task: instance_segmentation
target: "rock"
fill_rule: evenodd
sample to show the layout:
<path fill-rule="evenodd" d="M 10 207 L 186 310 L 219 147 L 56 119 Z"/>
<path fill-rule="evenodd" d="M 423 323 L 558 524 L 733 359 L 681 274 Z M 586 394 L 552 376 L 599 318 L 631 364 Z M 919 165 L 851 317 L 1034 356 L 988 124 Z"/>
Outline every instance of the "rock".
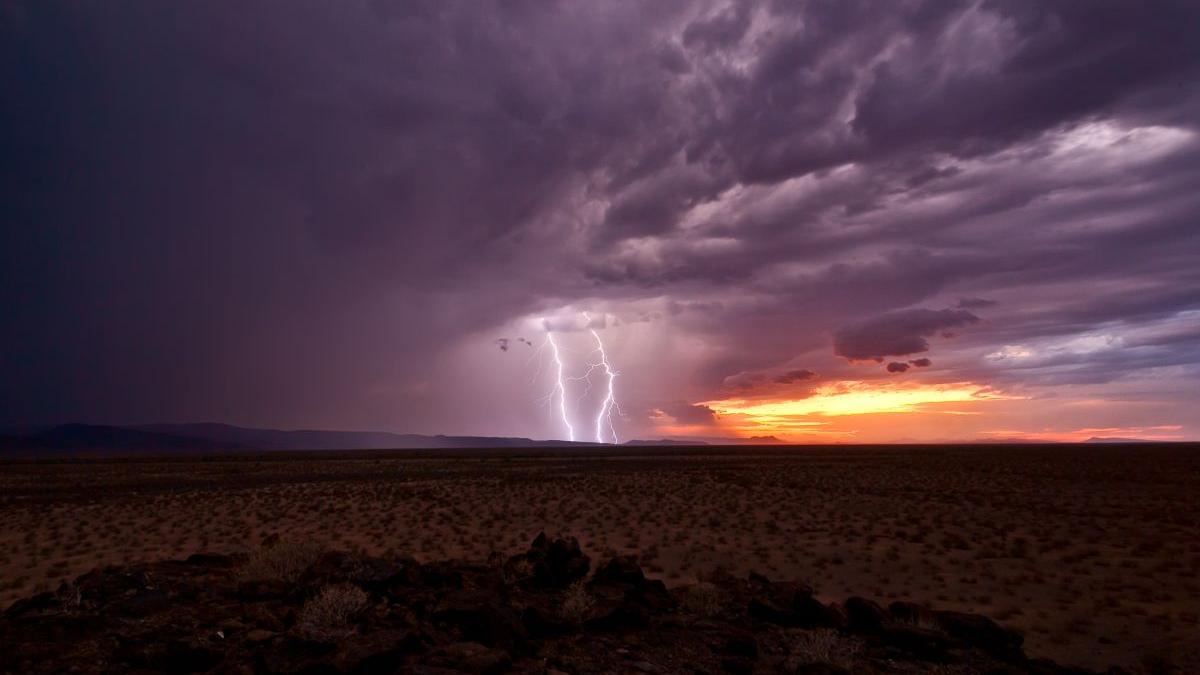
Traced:
<path fill-rule="evenodd" d="M 807 663 L 799 666 L 793 671 L 794 675 L 849 675 L 850 671 L 839 666 L 827 663 Z"/>
<path fill-rule="evenodd" d="M 643 571 L 637 563 L 637 556 L 627 555 L 612 558 L 599 568 L 594 575 L 592 584 L 608 584 L 627 585 L 638 588 L 645 584 L 646 580 Z"/>
<path fill-rule="evenodd" d="M 891 621 L 891 616 L 876 602 L 860 597 L 850 597 L 844 604 L 844 608 L 847 614 L 849 630 L 856 632 L 872 634 L 881 631 L 885 623 Z"/>
<path fill-rule="evenodd" d="M 748 604 L 747 611 L 751 617 L 764 621 L 780 625 L 794 625 L 794 617 L 790 603 L 780 603 L 774 598 L 767 596 L 761 596 L 751 599 Z"/>
<path fill-rule="evenodd" d="M 935 631 L 906 624 L 892 624 L 884 625 L 879 634 L 882 643 L 891 648 L 917 659 L 938 662 L 944 661 L 952 642 L 945 636 Z"/>
<path fill-rule="evenodd" d="M 841 615 L 818 601 L 812 595 L 812 589 L 805 584 L 777 582 L 758 582 L 758 593 L 748 602 L 747 611 L 751 616 L 760 620 L 784 626 L 807 627 L 837 627 L 841 622 Z"/>
<path fill-rule="evenodd" d="M 117 610 L 123 615 L 136 618 L 144 618 L 157 613 L 165 611 L 171 607 L 172 603 L 171 599 L 166 592 L 151 592 L 133 596 L 125 600 L 118 605 Z"/>
<path fill-rule="evenodd" d="M 618 556 L 609 560 L 597 570 L 587 587 L 596 601 L 585 624 L 589 629 L 603 631 L 640 628 L 647 625 L 652 614 L 659 614 L 675 607 L 677 603 L 660 580 L 648 580 L 633 556 Z"/>
<path fill-rule="evenodd" d="M 446 596 L 436 607 L 433 616 L 436 621 L 451 625 L 458 629 L 465 641 L 480 643 L 488 647 L 499 648 L 511 654 L 525 652 L 529 646 L 529 636 L 525 626 L 512 609 L 498 604 L 494 596 L 486 592 L 472 591 L 459 591 Z"/>
<path fill-rule="evenodd" d="M 521 613 L 521 619 L 531 637 L 542 638 L 561 636 L 573 632 L 577 629 L 576 623 L 562 616 L 561 612 L 552 610 L 546 607 L 528 606 Z"/>
<path fill-rule="evenodd" d="M 168 643 L 164 652 L 158 660 L 150 665 L 169 673 L 189 673 L 204 672 L 212 669 L 220 663 L 223 657 L 222 653 L 197 641 L 187 641 L 177 640 Z"/>
<path fill-rule="evenodd" d="M 420 566 L 410 560 L 337 555 L 323 556 L 305 572 L 307 584 L 346 583 L 370 589 L 368 606 L 341 630 L 316 638 L 295 627 L 310 595 L 303 585 L 274 582 L 237 583 L 242 557 L 231 557 L 232 567 L 206 557 L 99 569 L 79 577 L 57 594 L 42 594 L 13 604 L 0 619 L 0 673 L 50 672 L 399 673 L 545 673 L 549 670 L 588 673 L 844 673 L 799 647 L 796 640 L 813 638 L 812 649 L 852 638 L 858 649 L 837 664 L 858 672 L 876 672 L 881 663 L 896 673 L 928 672 L 938 664 L 955 662 L 974 672 L 1034 675 L 1077 675 L 1081 672 L 1021 656 L 1019 635 L 980 615 L 934 611 L 909 603 L 893 603 L 886 611 L 869 599 L 852 597 L 843 604 L 822 605 L 805 584 L 716 575 L 705 580 L 722 599 L 722 611 L 694 605 L 678 606 L 661 581 L 648 579 L 631 555 L 603 563 L 579 594 L 560 585 L 583 569 L 575 543 L 538 536 L 528 552 L 515 558 L 527 565 L 528 577 L 514 585 L 499 566 L 448 560 Z M 805 635 L 812 628 L 837 629 L 817 635 Z M 541 576 L 534 573 L 534 562 L 546 565 Z"/>
<path fill-rule="evenodd" d="M 1019 659 L 1024 657 L 1021 648 L 1023 642 L 1023 636 L 1016 632 L 1002 627 L 994 621 L 981 615 L 948 611 L 940 611 L 935 614 L 936 623 L 950 635 L 971 645 L 981 648 L 1002 659 Z"/>
<path fill-rule="evenodd" d="M 250 580 L 239 583 L 236 593 L 241 600 L 255 601 L 284 598 L 292 594 L 294 587 L 282 581 L 276 580 Z"/>
<path fill-rule="evenodd" d="M 615 602 L 611 601 L 598 602 L 596 607 L 584 624 L 587 630 L 600 632 L 641 630 L 650 625 L 650 616 L 648 610 L 640 604 L 622 599 Z"/>
<path fill-rule="evenodd" d="M 795 625 L 808 628 L 818 628 L 822 627 L 835 628 L 844 627 L 847 619 L 846 615 L 836 607 L 824 605 L 810 595 L 798 593 L 794 596 L 793 611 Z"/>
<path fill-rule="evenodd" d="M 439 562 L 421 565 L 419 572 L 420 579 L 419 583 L 436 588 L 462 589 L 463 585 L 463 575 L 461 570 L 454 566 L 445 562 Z"/>
<path fill-rule="evenodd" d="M 894 620 L 916 625 L 933 625 L 935 621 L 934 612 L 925 606 L 916 603 L 904 601 L 896 601 L 891 603 L 888 607 L 889 614 Z"/>
<path fill-rule="evenodd" d="M 576 538 L 572 537 L 567 539 L 554 539 L 545 550 L 543 561 L 534 565 L 534 577 L 536 582 L 544 586 L 559 588 L 564 588 L 586 576 L 590 568 L 590 558 L 583 553 Z"/>
<path fill-rule="evenodd" d="M 26 599 L 17 600 L 4 611 L 4 618 L 14 618 L 42 612 L 49 610 L 57 610 L 61 607 L 61 603 L 57 595 L 51 592 L 43 592 Z"/>
<path fill-rule="evenodd" d="M 730 629 L 724 640 L 720 650 L 722 654 L 745 658 L 752 660 L 757 659 L 759 652 L 758 643 L 753 633 L 738 629 Z"/>
<path fill-rule="evenodd" d="M 246 624 L 274 632 L 281 632 L 287 627 L 283 614 L 284 608 L 266 604 L 254 604 L 246 607 L 242 617 Z"/>
<path fill-rule="evenodd" d="M 461 642 L 446 646 L 432 652 L 426 660 L 427 665 L 446 667 L 462 672 L 478 675 L 489 675 L 502 672 L 511 665 L 511 659 L 509 655 L 501 650 L 489 648 L 481 644 L 470 642 Z"/>
<path fill-rule="evenodd" d="M 197 553 L 189 556 L 184 562 L 190 565 L 209 568 L 226 569 L 233 567 L 234 563 L 233 559 L 229 556 L 217 554 L 205 553 Z"/>
<path fill-rule="evenodd" d="M 420 636 L 405 630 L 384 630 L 373 632 L 367 635 L 354 635 L 341 644 L 339 651 L 324 661 L 335 668 L 340 673 L 366 674 L 371 673 L 391 673 L 397 671 L 410 657 L 426 651 L 426 646 Z"/>
<path fill-rule="evenodd" d="M 510 557 L 503 565 L 504 577 L 515 582 L 537 588 L 564 588 L 586 576 L 590 568 L 590 558 L 583 553 L 575 537 L 549 540 L 543 531 L 536 537 L 527 552 Z"/>
<path fill-rule="evenodd" d="M 261 629 L 252 629 L 245 634 L 245 641 L 250 644 L 258 644 L 269 640 L 275 637 L 278 633 L 269 630 Z"/>

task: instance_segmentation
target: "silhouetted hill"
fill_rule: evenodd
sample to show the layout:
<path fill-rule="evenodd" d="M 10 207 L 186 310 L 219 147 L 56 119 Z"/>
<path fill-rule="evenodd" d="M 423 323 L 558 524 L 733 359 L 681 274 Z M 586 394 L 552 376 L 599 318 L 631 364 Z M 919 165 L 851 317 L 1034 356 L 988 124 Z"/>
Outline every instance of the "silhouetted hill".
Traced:
<path fill-rule="evenodd" d="M 7 450 L 42 452 L 86 452 L 118 450 L 130 452 L 155 452 L 162 451 L 205 452 L 227 449 L 244 449 L 240 445 L 203 438 L 107 425 L 66 424 L 46 429 L 34 431 L 24 435 L 11 435 L 0 438 L 0 448 Z"/>
<path fill-rule="evenodd" d="M 587 447 L 598 445 L 593 443 L 542 441 L 516 437 L 490 437 L 400 434 L 384 432 L 254 429 L 214 423 L 158 424 L 132 427 L 80 424 L 67 424 L 54 427 L 21 431 L 11 430 L 0 438 L 0 450 L 8 454 L 183 453 L 231 451 L 367 450 L 560 447 L 571 446 Z"/>
<path fill-rule="evenodd" d="M 569 445 L 596 445 L 591 443 L 571 443 L 560 441 L 539 441 L 518 437 L 489 437 L 401 434 L 365 431 L 291 430 L 245 428 L 223 424 L 203 423 L 199 424 L 157 424 L 138 427 L 143 430 L 211 440 L 216 442 L 235 443 L 263 450 L 320 450 L 341 449 L 356 450 L 391 449 L 486 448 L 521 447 L 559 447 Z"/>

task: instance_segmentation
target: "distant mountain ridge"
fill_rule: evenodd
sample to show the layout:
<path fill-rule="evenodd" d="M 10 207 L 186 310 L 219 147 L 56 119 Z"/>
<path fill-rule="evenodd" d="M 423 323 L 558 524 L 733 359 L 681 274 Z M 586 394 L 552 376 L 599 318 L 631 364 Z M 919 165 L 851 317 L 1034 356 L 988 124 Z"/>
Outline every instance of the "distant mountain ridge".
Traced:
<path fill-rule="evenodd" d="M 594 446 L 598 443 L 543 441 L 517 437 L 490 437 L 399 434 L 386 432 L 256 429 L 216 423 L 189 424 L 160 424 L 128 426 L 73 424 L 8 433 L 0 438 L 0 451 L 62 454 L 106 452 L 123 452 L 141 454 L 160 452 L 185 453 L 225 451 L 370 450 L 409 449 L 497 448 Z"/>

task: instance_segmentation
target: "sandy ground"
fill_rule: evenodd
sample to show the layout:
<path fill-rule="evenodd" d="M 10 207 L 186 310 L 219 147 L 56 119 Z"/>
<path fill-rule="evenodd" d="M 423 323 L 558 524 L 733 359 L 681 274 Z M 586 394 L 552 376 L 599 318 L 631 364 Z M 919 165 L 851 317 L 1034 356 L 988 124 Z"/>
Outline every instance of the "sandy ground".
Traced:
<path fill-rule="evenodd" d="M 249 550 L 270 533 L 375 554 L 394 552 L 427 559 L 519 552 L 538 531 L 576 535 L 594 559 L 618 552 L 637 552 L 646 568 L 672 585 L 691 582 L 719 566 L 811 582 L 826 602 L 857 594 L 883 599 L 910 599 L 940 607 L 986 613 L 1026 633 L 1028 653 L 1095 668 L 1116 664 L 1153 669 L 1169 663 L 1200 673 L 1200 447 L 1037 447 L 989 447 L 801 449 L 764 454 L 687 454 L 605 457 L 590 455 L 425 457 L 365 455 L 13 462 L 0 463 L 0 605 L 56 585 L 97 565 L 184 556 L 195 551 L 234 552 Z"/>

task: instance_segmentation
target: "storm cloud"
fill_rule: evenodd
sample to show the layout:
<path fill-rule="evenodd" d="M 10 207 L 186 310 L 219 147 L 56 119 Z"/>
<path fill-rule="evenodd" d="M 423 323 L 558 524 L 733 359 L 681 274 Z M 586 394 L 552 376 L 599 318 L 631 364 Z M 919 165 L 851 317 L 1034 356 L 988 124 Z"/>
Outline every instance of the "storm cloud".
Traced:
<path fill-rule="evenodd" d="M 0 5 L 0 189 L 1 423 L 221 421 L 255 425 L 554 437 L 555 420 L 533 402 L 545 393 L 533 349 L 498 357 L 496 337 L 551 329 L 588 339 L 587 327 L 610 335 L 629 411 L 654 411 L 675 400 L 686 418 L 708 422 L 690 403 L 710 400 L 733 380 L 755 387 L 889 376 L 877 363 L 934 350 L 935 367 L 916 358 L 903 381 L 965 381 L 1012 390 L 1097 386 L 1079 396 L 1142 396 L 1147 426 L 1194 418 L 1200 346 L 1193 330 L 1200 307 L 1200 147 L 1196 128 L 1200 115 L 1200 4 L 1185 0 L 1143 4 L 1115 0 L 735 3 L 702 0 L 578 5 L 515 2 L 165 3 L 6 2 Z M 619 418 L 623 437 L 654 433 L 650 412 Z M 591 347 L 582 341 L 570 355 L 583 368 Z"/>
<path fill-rule="evenodd" d="M 901 356 L 928 351 L 929 347 L 928 338 L 933 334 L 979 322 L 979 317 L 967 311 L 954 309 L 934 310 L 917 308 L 892 312 L 844 327 L 834 335 L 834 350 L 836 354 L 851 360 L 865 360 L 882 361 L 885 356 Z M 907 369 L 907 363 L 889 364 L 889 372 L 902 372 Z"/>

